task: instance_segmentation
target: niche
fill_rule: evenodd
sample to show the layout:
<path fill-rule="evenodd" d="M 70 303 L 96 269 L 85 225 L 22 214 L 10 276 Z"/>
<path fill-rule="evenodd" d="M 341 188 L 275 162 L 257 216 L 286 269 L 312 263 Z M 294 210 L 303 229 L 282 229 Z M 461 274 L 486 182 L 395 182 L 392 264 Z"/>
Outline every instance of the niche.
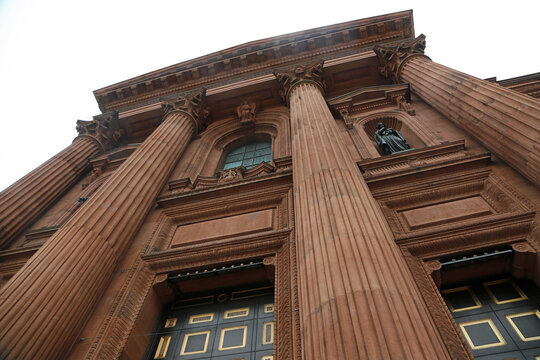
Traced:
<path fill-rule="evenodd" d="M 363 128 L 364 132 L 369 138 L 373 147 L 377 150 L 380 155 L 383 155 L 379 149 L 374 139 L 374 135 L 377 130 L 377 126 L 380 121 L 388 128 L 392 128 L 400 132 L 406 140 L 412 149 L 418 149 L 423 148 L 427 146 L 426 142 L 424 141 L 402 121 L 392 116 L 383 116 L 371 119 L 363 123 Z"/>

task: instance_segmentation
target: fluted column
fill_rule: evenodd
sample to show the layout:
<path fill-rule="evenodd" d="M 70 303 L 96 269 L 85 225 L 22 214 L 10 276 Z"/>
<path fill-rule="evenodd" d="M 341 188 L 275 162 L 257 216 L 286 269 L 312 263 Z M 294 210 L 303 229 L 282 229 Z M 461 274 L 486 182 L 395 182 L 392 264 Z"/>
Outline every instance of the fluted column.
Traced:
<path fill-rule="evenodd" d="M 299 281 L 300 311 L 304 359 L 443 359 L 449 356 L 431 319 L 382 213 L 377 205 L 345 145 L 332 115 L 326 104 L 322 91 L 322 62 L 310 67 L 298 67 L 292 71 L 275 71 L 276 75 L 283 87 L 284 94 L 289 103 L 291 124 L 295 217 Z"/>
<path fill-rule="evenodd" d="M 192 98 L 169 102 L 166 106 L 167 113 L 162 123 L 101 187 L 85 203 L 0 291 L 0 359 L 58 359 L 65 358 L 96 303 L 101 297 L 120 258 L 147 214 L 164 183 L 206 114 L 203 92 Z"/>
<path fill-rule="evenodd" d="M 112 112 L 95 116 L 92 121 L 77 121 L 77 128 L 80 134 L 72 144 L 0 193 L 0 249 L 4 248 L 32 223 L 78 180 L 88 166 L 88 159 L 102 151 L 106 150 L 114 145 L 121 133 L 117 125 L 117 112 Z"/>
<path fill-rule="evenodd" d="M 479 79 L 436 63 L 423 54 L 425 46 L 425 36 L 421 35 L 416 39 L 394 46 L 378 46 L 374 49 L 379 58 L 381 72 L 384 76 L 392 78 L 397 82 L 409 82 L 414 93 L 477 140 L 488 149 L 536 185 L 540 187 L 540 101 L 534 98 L 484 80 Z"/>

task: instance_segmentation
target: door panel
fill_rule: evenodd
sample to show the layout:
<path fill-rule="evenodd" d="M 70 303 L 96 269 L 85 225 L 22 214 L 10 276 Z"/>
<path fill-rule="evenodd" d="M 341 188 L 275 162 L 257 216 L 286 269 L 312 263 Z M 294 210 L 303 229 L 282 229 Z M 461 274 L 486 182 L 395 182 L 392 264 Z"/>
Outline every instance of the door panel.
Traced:
<path fill-rule="evenodd" d="M 196 300 L 184 299 L 168 305 L 165 309 L 156 328 L 156 333 L 151 342 L 146 359 L 205 360 L 273 360 L 275 330 L 273 288 L 255 288 L 251 293 L 248 289 L 227 292 L 219 292 L 209 296 L 199 296 L 202 305 L 198 305 Z"/>

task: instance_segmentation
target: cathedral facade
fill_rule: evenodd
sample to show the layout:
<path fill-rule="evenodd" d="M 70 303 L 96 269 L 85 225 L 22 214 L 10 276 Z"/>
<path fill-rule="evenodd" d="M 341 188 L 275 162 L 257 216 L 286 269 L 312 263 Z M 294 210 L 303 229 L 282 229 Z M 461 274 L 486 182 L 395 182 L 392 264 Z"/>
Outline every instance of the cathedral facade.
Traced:
<path fill-rule="evenodd" d="M 540 73 L 502 81 L 479 79 L 430 60 L 424 35 L 415 36 L 412 11 L 404 11 L 255 41 L 164 68 L 94 91 L 101 113 L 89 121 L 76 121 L 78 135 L 70 146 L 0 193 L 0 359 L 199 359 L 203 360 L 346 359 L 540 359 L 540 122 Z"/>

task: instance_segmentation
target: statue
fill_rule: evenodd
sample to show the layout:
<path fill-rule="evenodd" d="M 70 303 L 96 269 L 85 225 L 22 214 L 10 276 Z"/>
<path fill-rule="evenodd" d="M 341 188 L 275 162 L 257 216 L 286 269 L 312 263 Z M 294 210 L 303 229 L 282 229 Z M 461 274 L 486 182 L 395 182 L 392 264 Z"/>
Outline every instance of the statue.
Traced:
<path fill-rule="evenodd" d="M 240 121 L 242 125 L 253 124 L 254 122 L 255 114 L 257 106 L 255 102 L 253 101 L 243 100 L 237 108 L 237 114 Z"/>
<path fill-rule="evenodd" d="M 386 128 L 382 122 L 378 122 L 378 129 L 375 133 L 374 137 L 377 144 L 380 149 L 384 155 L 388 155 L 400 152 L 409 150 L 410 146 L 400 132 L 394 129 L 390 128 Z"/>

